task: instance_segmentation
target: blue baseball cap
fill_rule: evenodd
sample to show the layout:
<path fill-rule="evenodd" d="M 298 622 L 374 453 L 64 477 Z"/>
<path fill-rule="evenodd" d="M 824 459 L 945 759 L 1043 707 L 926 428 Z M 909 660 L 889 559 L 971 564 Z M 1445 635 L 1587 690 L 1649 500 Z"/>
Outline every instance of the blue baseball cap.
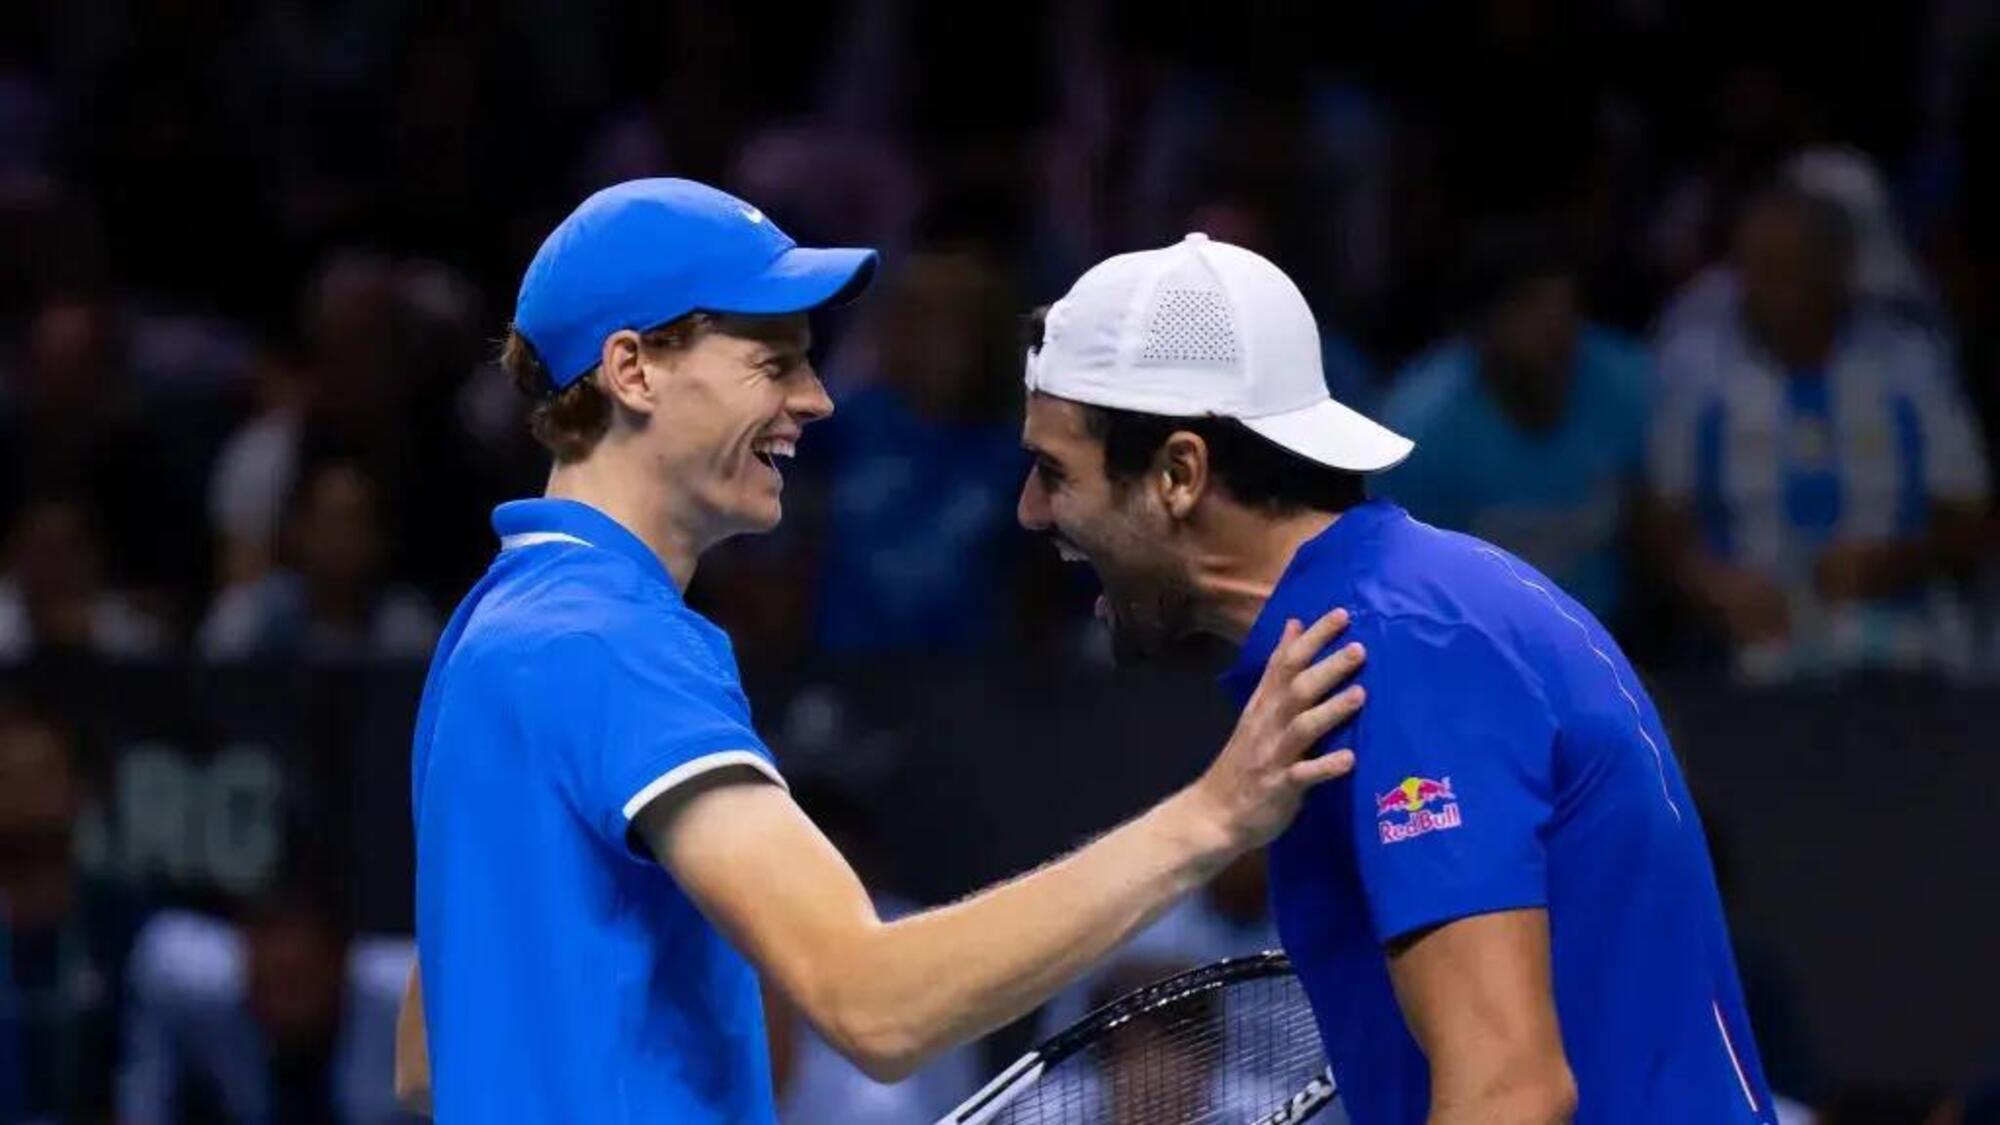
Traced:
<path fill-rule="evenodd" d="M 517 298 L 513 327 L 531 344 L 560 391 L 597 366 L 604 338 L 621 329 L 645 331 L 697 311 L 742 315 L 781 315 L 805 312 L 851 299 L 868 285 L 878 261 L 874 249 L 802 249 L 758 209 L 716 188 L 683 179 L 655 178 L 623 182 L 591 195 L 549 234 L 527 269 Z"/>

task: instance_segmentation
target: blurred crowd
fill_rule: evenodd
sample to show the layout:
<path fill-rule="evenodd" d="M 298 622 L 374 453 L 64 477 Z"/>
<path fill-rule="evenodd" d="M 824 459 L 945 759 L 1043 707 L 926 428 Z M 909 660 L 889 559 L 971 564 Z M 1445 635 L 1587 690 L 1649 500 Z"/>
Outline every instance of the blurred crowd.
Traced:
<path fill-rule="evenodd" d="M 1376 486 L 1421 517 L 1510 547 L 1576 593 L 1649 665 L 1772 684 L 1867 673 L 2000 680 L 2000 207 L 2000 8 L 1975 0 L 1906 4 L 1485 0 L 1213 8 L 1115 0 L 934 5 L 898 0 L 525 0 L 415 5 L 386 0 L 23 0 L 0 16 L 0 659 L 422 660 L 450 607 L 491 556 L 491 504 L 538 491 L 546 468 L 494 358 L 520 272 L 544 231 L 590 190 L 636 175 L 688 175 L 737 190 L 806 242 L 880 246 L 887 263 L 874 293 L 817 326 L 817 362 L 839 410 L 803 442 L 778 533 L 725 546 L 702 567 L 691 596 L 729 628 L 750 678 L 875 657 L 954 650 L 1093 659 L 1083 579 L 1017 528 L 1020 317 L 1103 256 L 1201 231 L 1266 253 L 1298 280 L 1320 316 L 1329 386 L 1419 441 L 1418 454 Z M 60 722 L 25 705 L 5 713 L 0 767 L 36 780 L 0 782 L 0 862 L 12 972 L 4 1025 L 47 1059 L 120 1067 L 119 1118 L 162 1121 L 204 1063 L 84 1044 L 105 997 L 144 991 L 141 1030 L 212 1008 L 231 1034 L 316 1044 L 315 1083 L 378 1047 L 341 1039 L 337 1014 L 366 1008 L 403 953 L 364 947 L 307 893 L 247 905 L 233 923 L 143 912 L 57 882 L 69 789 Z M 201 1080 L 241 1120 L 317 1120 L 271 1107 L 300 1088 L 278 1047 L 258 1073 Z M 68 1119 L 59 1092 L 112 1088 L 0 1065 L 0 1120 Z M 261 981 L 319 980 L 315 996 L 272 1000 Z M 72 938 L 138 931 L 111 953 Z M 86 908 L 132 925 L 75 925 Z"/>
<path fill-rule="evenodd" d="M 541 466 L 492 358 L 520 267 L 550 222 L 589 190 L 628 176 L 680 173 L 731 185 L 807 239 L 880 245 L 890 261 L 879 292 L 821 327 L 819 360 L 840 414 L 806 443 L 783 533 L 718 559 L 695 591 L 733 630 L 748 665 L 808 665 L 822 656 L 1031 645 L 1066 631 L 1080 593 L 1013 529 L 1019 316 L 1100 257 L 1198 230 L 1266 252 L 1299 279 L 1320 313 L 1332 389 L 1416 436 L 1421 451 L 1379 488 L 1426 519 L 1486 536 L 1538 564 L 1614 625 L 1646 659 L 1772 681 L 1878 669 L 1990 678 L 2000 666 L 1993 577 L 1992 432 L 2000 399 L 2000 236 L 1975 201 L 1994 185 L 1997 106 L 1993 10 L 1973 2 L 1820 13 L 1807 4 L 1586 5 L 1543 0 L 1359 6 L 1301 42 L 1284 6 L 1256 5 L 1217 39 L 1200 20 L 1113 1 L 952 11 L 892 1 L 451 6 L 210 0 L 161 5 L 104 1 L 12 5 L 0 78 L 0 230 L 10 265 L 0 289 L 0 654 L 417 657 L 490 550 L 486 507 L 537 488 Z"/>

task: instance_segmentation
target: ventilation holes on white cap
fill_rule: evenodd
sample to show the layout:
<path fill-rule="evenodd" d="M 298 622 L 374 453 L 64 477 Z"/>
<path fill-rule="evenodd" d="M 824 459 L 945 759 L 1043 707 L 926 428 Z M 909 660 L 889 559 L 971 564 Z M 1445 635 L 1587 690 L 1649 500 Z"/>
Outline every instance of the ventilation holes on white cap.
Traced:
<path fill-rule="evenodd" d="M 1166 364 L 1233 364 L 1239 360 L 1239 347 L 1231 311 L 1220 293 L 1209 290 L 1186 288 L 1163 288 L 1157 292 L 1153 309 L 1145 328 L 1139 362 Z"/>

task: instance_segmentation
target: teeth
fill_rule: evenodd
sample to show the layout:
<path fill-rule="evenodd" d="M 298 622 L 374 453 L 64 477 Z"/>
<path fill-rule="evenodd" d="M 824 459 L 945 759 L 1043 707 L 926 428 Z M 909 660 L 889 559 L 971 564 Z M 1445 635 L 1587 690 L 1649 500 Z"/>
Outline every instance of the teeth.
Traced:
<path fill-rule="evenodd" d="M 1087 555 L 1066 543 L 1058 542 L 1056 546 L 1061 559 L 1066 562 L 1078 562 L 1087 561 Z"/>
<path fill-rule="evenodd" d="M 760 441 L 753 448 L 758 454 L 773 458 L 791 459 L 795 457 L 796 444 L 792 439 L 773 438 Z"/>

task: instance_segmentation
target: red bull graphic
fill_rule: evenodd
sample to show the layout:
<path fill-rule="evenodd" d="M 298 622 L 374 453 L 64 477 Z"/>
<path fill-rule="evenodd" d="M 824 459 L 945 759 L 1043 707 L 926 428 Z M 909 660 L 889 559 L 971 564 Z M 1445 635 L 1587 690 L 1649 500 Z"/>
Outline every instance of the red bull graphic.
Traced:
<path fill-rule="evenodd" d="M 1411 776 L 1392 789 L 1377 795 L 1377 817 L 1381 842 L 1388 845 L 1432 832 L 1461 827 L 1462 816 L 1450 778 L 1433 779 Z"/>

